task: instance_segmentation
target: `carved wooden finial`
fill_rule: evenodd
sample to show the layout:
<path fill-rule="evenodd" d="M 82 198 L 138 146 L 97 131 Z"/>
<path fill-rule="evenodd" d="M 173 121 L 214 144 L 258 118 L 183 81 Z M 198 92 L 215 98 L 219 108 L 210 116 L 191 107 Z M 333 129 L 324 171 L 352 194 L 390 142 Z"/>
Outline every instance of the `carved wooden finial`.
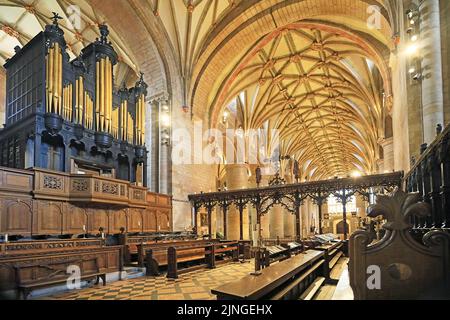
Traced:
<path fill-rule="evenodd" d="M 396 191 L 393 195 L 387 196 L 378 196 L 377 204 L 370 206 L 367 211 L 368 212 L 368 216 L 374 218 L 378 216 L 383 216 L 388 222 L 382 227 L 389 230 L 404 230 L 413 228 L 410 222 L 410 216 L 427 217 L 431 212 L 431 208 L 428 203 L 420 202 L 420 195 L 417 193 L 406 193 L 402 191 Z"/>

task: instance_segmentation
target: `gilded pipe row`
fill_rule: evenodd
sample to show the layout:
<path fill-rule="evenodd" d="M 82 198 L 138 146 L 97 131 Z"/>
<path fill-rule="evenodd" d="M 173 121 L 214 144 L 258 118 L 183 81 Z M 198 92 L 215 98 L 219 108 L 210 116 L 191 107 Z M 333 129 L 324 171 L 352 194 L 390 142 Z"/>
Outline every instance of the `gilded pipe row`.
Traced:
<path fill-rule="evenodd" d="M 80 125 L 89 129 L 112 134 L 114 138 L 119 139 L 140 145 L 143 145 L 145 141 L 145 97 L 142 93 L 138 98 L 136 104 L 136 121 L 134 121 L 132 116 L 128 111 L 128 101 L 122 101 L 120 107 L 113 110 L 113 68 L 111 60 L 108 57 L 100 59 L 96 64 L 96 97 L 95 106 L 91 96 L 85 89 L 84 84 L 84 80 L 82 76 L 78 77 L 75 82 L 75 95 L 72 82 L 63 87 L 62 82 L 62 61 L 63 55 L 59 44 L 55 43 L 49 50 L 46 63 L 46 91 L 47 95 L 46 104 L 46 112 L 51 113 L 58 114 L 66 120 Z M 95 115 L 95 125 L 94 122 L 94 113 Z"/>

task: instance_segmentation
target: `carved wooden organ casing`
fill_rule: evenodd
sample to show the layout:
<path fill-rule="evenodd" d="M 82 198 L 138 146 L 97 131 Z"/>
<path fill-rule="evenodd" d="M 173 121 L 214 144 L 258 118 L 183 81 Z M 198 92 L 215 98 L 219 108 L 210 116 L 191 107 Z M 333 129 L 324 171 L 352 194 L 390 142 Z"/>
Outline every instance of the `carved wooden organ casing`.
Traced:
<path fill-rule="evenodd" d="M 70 62 L 63 32 L 55 19 L 53 24 L 49 25 L 26 45 L 16 49 L 16 55 L 7 61 L 5 65 L 7 76 L 7 104 L 5 128 L 0 131 L 0 166 L 10 167 L 19 169 L 35 167 L 77 174 L 73 167 L 86 165 L 90 168 L 99 168 L 99 172 L 107 172 L 109 177 L 116 178 L 145 185 L 146 175 L 147 150 L 145 144 L 145 127 L 147 86 L 142 76 L 133 88 L 115 90 L 113 70 L 118 61 L 118 56 L 108 39 L 109 32 L 106 26 L 100 26 L 101 37 L 83 49 L 79 57 Z"/>

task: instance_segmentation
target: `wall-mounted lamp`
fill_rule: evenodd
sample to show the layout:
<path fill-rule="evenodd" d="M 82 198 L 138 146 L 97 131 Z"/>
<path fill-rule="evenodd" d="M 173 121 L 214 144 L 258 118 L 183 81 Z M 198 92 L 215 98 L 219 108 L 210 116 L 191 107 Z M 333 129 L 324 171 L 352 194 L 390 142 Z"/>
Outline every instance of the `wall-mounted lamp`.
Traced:
<path fill-rule="evenodd" d="M 419 23 L 420 15 L 419 9 L 416 4 L 411 4 L 411 6 L 405 12 L 408 19 L 409 25 L 416 25 L 418 21 Z"/>
<path fill-rule="evenodd" d="M 408 72 L 412 81 L 422 81 L 422 72 L 421 59 L 419 50 L 420 28 L 419 24 L 420 18 L 420 14 L 419 9 L 416 5 L 412 4 L 406 12 L 406 16 L 408 20 L 408 26 L 406 31 L 408 43 L 405 51 L 408 58 Z"/>
<path fill-rule="evenodd" d="M 225 124 L 227 123 L 229 117 L 229 113 L 226 109 L 223 113 L 222 119 L 222 123 Z"/>

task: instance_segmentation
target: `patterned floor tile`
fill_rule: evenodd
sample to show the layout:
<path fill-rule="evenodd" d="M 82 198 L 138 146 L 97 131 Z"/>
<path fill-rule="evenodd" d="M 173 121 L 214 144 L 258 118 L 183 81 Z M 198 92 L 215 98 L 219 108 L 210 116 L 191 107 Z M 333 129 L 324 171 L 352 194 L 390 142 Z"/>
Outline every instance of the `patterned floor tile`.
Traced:
<path fill-rule="evenodd" d="M 206 269 L 184 274 L 175 280 L 167 279 L 164 275 L 156 277 L 145 277 L 115 282 L 104 286 L 94 286 L 89 288 L 47 297 L 40 299 L 59 300 L 208 300 L 215 299 L 215 296 L 211 294 L 210 290 L 228 282 L 234 281 L 247 275 L 253 271 L 254 263 L 231 263 L 219 266 L 215 269 Z"/>

